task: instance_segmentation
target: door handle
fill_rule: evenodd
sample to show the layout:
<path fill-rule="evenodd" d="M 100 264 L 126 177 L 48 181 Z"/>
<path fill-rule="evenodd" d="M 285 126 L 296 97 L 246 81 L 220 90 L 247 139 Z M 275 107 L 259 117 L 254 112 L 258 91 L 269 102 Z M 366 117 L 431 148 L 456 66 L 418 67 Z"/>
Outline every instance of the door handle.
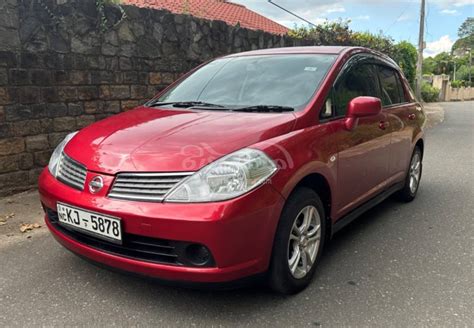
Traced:
<path fill-rule="evenodd" d="M 385 130 L 388 126 L 389 128 L 389 122 L 385 121 L 380 121 L 379 124 L 379 128 L 383 130 Z"/>
<path fill-rule="evenodd" d="M 416 118 L 416 114 L 412 113 L 408 115 L 408 119 L 411 120 L 415 120 Z"/>

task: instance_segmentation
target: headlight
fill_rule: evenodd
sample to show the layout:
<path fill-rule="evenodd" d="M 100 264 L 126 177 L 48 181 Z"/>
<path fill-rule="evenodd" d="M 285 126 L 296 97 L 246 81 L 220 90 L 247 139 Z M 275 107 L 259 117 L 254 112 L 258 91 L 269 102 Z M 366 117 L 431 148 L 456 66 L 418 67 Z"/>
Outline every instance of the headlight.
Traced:
<path fill-rule="evenodd" d="M 227 200 L 241 195 L 255 188 L 265 182 L 277 169 L 275 163 L 263 152 L 255 149 L 245 148 L 224 157 L 210 164 L 186 179 L 181 183 L 172 189 L 165 199 L 165 201 L 172 202 L 206 202 Z"/>
<path fill-rule="evenodd" d="M 67 135 L 62 142 L 58 144 L 51 156 L 48 166 L 48 168 L 51 174 L 56 177 L 59 164 L 58 166 L 63 151 L 68 142 L 77 134 L 77 131 Z"/>

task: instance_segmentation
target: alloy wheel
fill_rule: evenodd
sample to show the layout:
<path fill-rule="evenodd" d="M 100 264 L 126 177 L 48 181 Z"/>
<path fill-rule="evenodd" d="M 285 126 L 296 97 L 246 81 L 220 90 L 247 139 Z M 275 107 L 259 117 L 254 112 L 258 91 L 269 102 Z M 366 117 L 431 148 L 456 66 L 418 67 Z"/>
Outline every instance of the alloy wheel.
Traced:
<path fill-rule="evenodd" d="M 418 187 L 419 182 L 421 173 L 421 158 L 420 153 L 416 152 L 413 157 L 410 164 L 409 179 L 409 185 L 410 191 L 413 195 L 415 193 Z"/>
<path fill-rule="evenodd" d="M 296 217 L 291 230 L 290 233 L 288 245 L 288 263 L 290 271 L 294 278 L 299 279 L 303 278 L 306 276 L 313 266 L 317 256 L 320 244 L 321 236 L 321 219 L 316 207 L 310 205 L 303 208 Z"/>

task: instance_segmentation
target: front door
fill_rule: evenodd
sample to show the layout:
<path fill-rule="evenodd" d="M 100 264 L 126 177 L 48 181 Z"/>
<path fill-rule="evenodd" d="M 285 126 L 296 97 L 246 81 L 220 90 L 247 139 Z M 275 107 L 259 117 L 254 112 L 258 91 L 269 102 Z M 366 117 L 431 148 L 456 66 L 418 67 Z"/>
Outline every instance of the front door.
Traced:
<path fill-rule="evenodd" d="M 389 151 L 391 139 L 391 131 L 386 112 L 382 112 L 376 115 L 359 119 L 357 126 L 351 131 L 346 130 L 343 123 L 346 114 L 348 102 L 359 96 L 370 96 L 380 98 L 380 88 L 376 68 L 371 64 L 358 61 L 354 64 L 348 66 L 337 81 L 333 89 L 333 101 L 337 119 L 334 123 L 335 135 L 338 147 L 338 171 L 337 175 L 338 184 L 337 207 L 336 212 L 338 217 L 345 214 L 362 203 L 368 200 L 383 189 L 389 176 Z"/>

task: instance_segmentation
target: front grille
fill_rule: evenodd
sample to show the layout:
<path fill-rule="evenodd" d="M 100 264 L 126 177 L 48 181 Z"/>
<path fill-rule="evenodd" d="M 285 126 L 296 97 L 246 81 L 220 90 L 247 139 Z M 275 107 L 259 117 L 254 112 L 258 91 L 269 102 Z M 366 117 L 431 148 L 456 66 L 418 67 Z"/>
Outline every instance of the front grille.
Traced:
<path fill-rule="evenodd" d="M 45 207 L 47 218 L 54 228 L 64 234 L 76 241 L 102 251 L 134 259 L 157 263 L 161 263 L 173 265 L 190 266 L 198 266 L 191 262 L 186 254 L 186 250 L 189 245 L 196 245 L 191 243 L 152 238 L 133 234 L 123 233 L 122 239 L 122 244 L 116 244 L 84 234 L 79 231 L 71 229 L 59 223 L 57 212 Z M 204 265 L 198 265 L 204 267 L 214 266 L 214 261 L 211 256 L 210 261 Z"/>
<path fill-rule="evenodd" d="M 77 162 L 69 157 L 64 153 L 62 153 L 58 168 L 57 179 L 62 182 L 74 188 L 79 190 L 83 190 L 86 177 L 87 170 L 85 166 Z"/>
<path fill-rule="evenodd" d="M 114 182 L 111 190 L 108 196 L 113 198 L 129 200 L 150 201 L 162 201 L 167 193 L 177 184 L 185 178 L 194 173 L 190 172 L 178 172 L 176 173 L 122 173 L 118 174 Z"/>

